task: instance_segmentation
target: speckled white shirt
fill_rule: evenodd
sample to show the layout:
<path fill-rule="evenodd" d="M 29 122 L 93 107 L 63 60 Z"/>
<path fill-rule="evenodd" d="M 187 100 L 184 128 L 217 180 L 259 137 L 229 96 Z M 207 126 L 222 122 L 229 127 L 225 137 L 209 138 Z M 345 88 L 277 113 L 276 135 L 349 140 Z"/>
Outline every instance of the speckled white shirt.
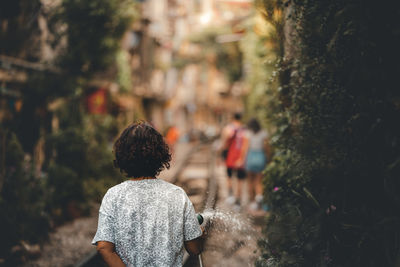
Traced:
<path fill-rule="evenodd" d="M 136 181 L 128 180 L 109 189 L 103 198 L 99 212 L 98 229 L 92 242 L 95 246 L 98 241 L 108 241 L 115 244 L 116 251 L 124 263 L 128 266 L 181 266 L 184 252 L 184 241 L 192 240 L 200 236 L 202 232 L 197 220 L 193 205 L 184 191 L 179 187 L 159 179 L 147 179 Z"/>

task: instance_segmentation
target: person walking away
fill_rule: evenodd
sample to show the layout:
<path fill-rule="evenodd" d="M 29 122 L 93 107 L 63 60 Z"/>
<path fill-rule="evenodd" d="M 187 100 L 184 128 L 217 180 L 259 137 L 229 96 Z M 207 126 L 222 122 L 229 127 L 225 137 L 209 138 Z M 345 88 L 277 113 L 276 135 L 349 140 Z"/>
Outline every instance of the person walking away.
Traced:
<path fill-rule="evenodd" d="M 103 199 L 99 211 L 98 228 L 92 242 L 108 266 L 182 266 L 184 248 L 192 255 L 197 255 L 201 252 L 205 235 L 199 225 L 193 206 L 186 193 L 179 187 L 157 178 L 158 174 L 165 168 L 169 168 L 171 157 L 168 146 L 160 133 L 147 123 L 141 122 L 132 124 L 125 129 L 114 144 L 114 152 L 115 156 L 114 165 L 124 173 L 129 179 L 109 189 Z"/>
<path fill-rule="evenodd" d="M 242 117 L 240 113 L 234 113 L 233 121 L 224 128 L 223 133 L 222 139 L 223 147 L 222 153 L 225 158 L 225 162 L 227 173 L 228 178 L 227 180 L 229 195 L 226 201 L 229 205 L 235 203 L 236 207 L 240 207 L 240 204 L 242 192 L 243 182 L 246 177 L 245 166 L 245 162 L 247 141 L 245 133 L 245 129 L 241 122 L 241 117 Z M 235 194 L 233 194 L 233 184 L 232 180 L 234 175 L 236 176 L 237 180 L 237 184 Z"/>
<path fill-rule="evenodd" d="M 165 140 L 169 147 L 172 155 L 174 158 L 174 154 L 175 146 L 180 137 L 180 133 L 177 127 L 173 125 L 168 129 L 168 130 L 165 137 Z"/>
<path fill-rule="evenodd" d="M 267 155 L 269 155 L 268 135 L 266 131 L 261 129 L 260 124 L 257 119 L 253 118 L 247 123 L 248 129 L 247 135 L 248 141 L 248 151 L 246 159 L 246 167 L 249 196 L 250 203 L 249 208 L 252 210 L 256 210 L 261 208 L 263 197 L 262 172 L 266 166 L 267 162 Z"/>

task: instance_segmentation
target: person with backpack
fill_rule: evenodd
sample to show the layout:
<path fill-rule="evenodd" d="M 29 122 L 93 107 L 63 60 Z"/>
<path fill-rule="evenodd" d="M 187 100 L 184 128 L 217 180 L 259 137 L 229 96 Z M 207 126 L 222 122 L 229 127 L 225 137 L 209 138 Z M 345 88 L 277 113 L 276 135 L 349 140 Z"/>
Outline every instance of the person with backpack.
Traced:
<path fill-rule="evenodd" d="M 247 141 L 245 128 L 241 122 L 241 113 L 235 113 L 233 117 L 233 121 L 225 127 L 222 134 L 223 154 L 225 161 L 226 170 L 228 179 L 227 178 L 228 192 L 229 195 L 226 201 L 229 204 L 235 204 L 236 207 L 240 208 L 240 204 L 244 179 L 246 178 L 245 164 L 246 154 Z M 233 183 L 232 181 L 234 175 L 237 179 L 237 184 L 235 194 L 233 192 Z"/>

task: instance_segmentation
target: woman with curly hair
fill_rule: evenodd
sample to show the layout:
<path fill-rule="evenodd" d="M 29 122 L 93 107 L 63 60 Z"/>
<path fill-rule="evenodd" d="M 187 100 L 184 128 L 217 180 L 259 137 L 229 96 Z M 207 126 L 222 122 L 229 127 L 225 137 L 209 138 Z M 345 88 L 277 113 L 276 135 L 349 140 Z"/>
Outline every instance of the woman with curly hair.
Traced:
<path fill-rule="evenodd" d="M 147 123 L 142 122 L 132 124 L 125 129 L 114 144 L 115 159 L 113 164 L 130 179 L 109 189 L 103 198 L 99 213 L 98 228 L 92 244 L 97 245 L 97 250 L 109 266 L 182 266 L 184 247 L 192 255 L 198 255 L 202 249 L 204 235 L 198 223 L 193 206 L 185 192 L 179 187 L 157 178 L 158 174 L 165 168 L 169 168 L 171 157 L 168 146 L 160 133 Z"/>

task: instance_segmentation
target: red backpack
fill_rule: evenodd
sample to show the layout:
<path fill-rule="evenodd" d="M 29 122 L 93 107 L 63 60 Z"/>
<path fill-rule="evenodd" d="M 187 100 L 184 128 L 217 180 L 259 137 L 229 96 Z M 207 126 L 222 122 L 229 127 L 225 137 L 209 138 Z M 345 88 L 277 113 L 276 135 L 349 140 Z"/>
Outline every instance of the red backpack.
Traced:
<path fill-rule="evenodd" d="M 240 168 L 244 167 L 244 163 L 243 161 L 243 166 L 235 166 L 236 161 L 240 158 L 244 140 L 244 132 L 245 132 L 244 128 L 240 127 L 235 129 L 233 134 L 231 138 L 228 141 L 228 150 L 226 160 L 226 166 L 230 168 Z"/>

